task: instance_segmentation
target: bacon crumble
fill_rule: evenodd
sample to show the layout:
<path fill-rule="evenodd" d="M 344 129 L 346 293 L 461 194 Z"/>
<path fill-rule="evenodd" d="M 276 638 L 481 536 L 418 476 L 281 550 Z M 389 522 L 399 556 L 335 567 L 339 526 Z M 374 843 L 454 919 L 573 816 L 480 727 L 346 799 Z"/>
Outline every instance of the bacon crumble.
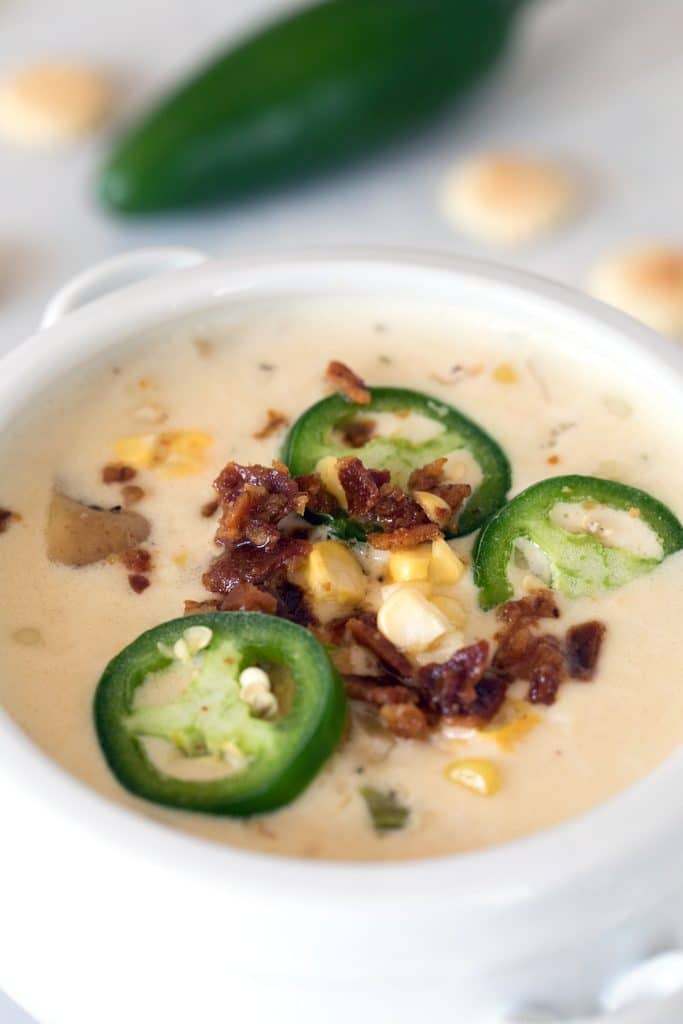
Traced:
<path fill-rule="evenodd" d="M 123 564 L 131 573 L 140 574 L 150 572 L 153 562 L 151 553 L 147 550 L 143 548 L 132 548 L 125 551 L 120 555 L 120 559 Z"/>
<path fill-rule="evenodd" d="M 593 677 L 595 672 L 606 630 L 605 625 L 598 621 L 590 621 L 571 627 L 567 634 L 567 657 L 569 672 L 571 678 L 589 682 Z"/>
<path fill-rule="evenodd" d="M 145 492 L 142 487 L 132 484 L 127 484 L 121 488 L 121 492 L 122 500 L 125 507 L 128 507 L 138 503 L 145 497 Z"/>
<path fill-rule="evenodd" d="M 389 703 L 382 706 L 379 713 L 380 719 L 394 735 L 402 739 L 423 739 L 427 736 L 429 725 L 427 717 L 421 709 L 412 703 Z"/>
<path fill-rule="evenodd" d="M 102 472 L 102 482 L 106 484 L 125 483 L 135 478 L 137 474 L 137 470 L 131 466 L 121 463 L 110 463 L 103 467 Z"/>
<path fill-rule="evenodd" d="M 15 513 L 5 508 L 0 508 L 0 534 L 6 532 L 9 528 L 11 522 L 18 518 Z"/>
<path fill-rule="evenodd" d="M 136 574 L 138 573 L 128 575 L 128 583 L 135 593 L 140 594 L 150 586 L 150 581 L 148 577 L 142 574 Z"/>
<path fill-rule="evenodd" d="M 413 667 L 408 658 L 389 640 L 377 629 L 375 623 L 359 618 L 351 618 L 347 624 L 348 632 L 356 643 L 368 649 L 394 674 L 402 679 L 410 679 L 413 674 Z"/>
<path fill-rule="evenodd" d="M 417 695 L 407 687 L 398 683 L 391 677 L 358 676 L 345 674 L 343 678 L 347 694 L 350 698 L 380 707 L 390 704 L 398 705 L 417 702 Z"/>
<path fill-rule="evenodd" d="M 437 539 L 442 536 L 442 531 L 436 524 L 426 523 L 387 532 L 377 532 L 369 535 L 368 540 L 371 546 L 378 550 L 398 550 L 412 548 L 420 544 Z"/>
<path fill-rule="evenodd" d="M 368 405 L 371 401 L 371 395 L 363 380 L 342 362 L 334 360 L 329 363 L 325 373 L 325 379 L 332 389 L 340 394 L 347 400 L 355 404 Z"/>
<path fill-rule="evenodd" d="M 263 427 L 251 435 L 256 439 L 260 440 L 267 439 L 283 428 L 288 426 L 290 422 L 289 417 L 280 411 L 268 408 L 267 413 L 267 420 Z"/>
<path fill-rule="evenodd" d="M 375 434 L 376 426 L 376 421 L 370 418 L 354 419 L 345 424 L 340 432 L 343 443 L 347 446 L 353 448 L 362 448 L 370 441 Z"/>
<path fill-rule="evenodd" d="M 207 518 L 213 517 L 219 507 L 219 501 L 216 499 L 212 499 L 203 505 L 200 510 L 202 517 Z"/>

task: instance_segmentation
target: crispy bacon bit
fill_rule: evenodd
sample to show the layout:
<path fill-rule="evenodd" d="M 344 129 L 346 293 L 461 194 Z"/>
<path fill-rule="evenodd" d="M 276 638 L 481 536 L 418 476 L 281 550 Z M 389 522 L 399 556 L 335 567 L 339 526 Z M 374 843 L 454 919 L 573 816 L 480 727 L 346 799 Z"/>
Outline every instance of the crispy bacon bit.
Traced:
<path fill-rule="evenodd" d="M 496 612 L 496 617 L 509 626 L 518 625 L 522 623 L 533 624 L 542 618 L 559 618 L 560 614 L 554 595 L 549 589 L 537 590 L 521 599 L 508 602 L 499 607 Z"/>
<path fill-rule="evenodd" d="M 147 576 L 140 574 L 130 574 L 128 577 L 129 584 L 135 593 L 140 594 L 150 586 L 150 581 Z"/>
<path fill-rule="evenodd" d="M 401 739 L 423 739 L 428 733 L 428 721 L 424 712 L 418 707 L 411 703 L 399 703 L 397 704 L 386 704 L 380 708 L 380 718 L 392 733 Z"/>
<path fill-rule="evenodd" d="M 326 382 L 347 400 L 356 404 L 367 405 L 371 403 L 371 396 L 363 380 L 346 365 L 339 361 L 331 361 L 328 366 L 325 375 Z"/>
<path fill-rule="evenodd" d="M 337 471 L 338 477 L 347 499 L 349 513 L 356 517 L 366 515 L 378 503 L 380 491 L 379 487 L 390 479 L 388 471 L 377 472 L 367 469 L 357 457 L 347 456 L 337 460 Z"/>
<path fill-rule="evenodd" d="M 403 705 L 416 702 L 416 694 L 405 686 L 397 683 L 392 677 L 375 677 L 344 674 L 344 681 L 347 694 L 350 698 L 380 707 L 388 705 Z"/>
<path fill-rule="evenodd" d="M 487 671 L 489 656 L 489 643 L 483 640 L 455 652 L 448 661 L 442 664 L 433 663 L 422 667 L 416 675 L 420 694 L 420 704 L 440 717 L 461 722 L 465 720 L 472 724 L 481 724 L 491 720 L 500 708 L 505 698 L 508 682 Z"/>
<path fill-rule="evenodd" d="M 280 617 L 304 626 L 310 626 L 315 623 L 315 619 L 308 604 L 304 590 L 287 580 L 283 580 L 277 586 L 275 590 L 277 613 Z"/>
<path fill-rule="evenodd" d="M 341 437 L 344 444 L 349 447 L 354 448 L 362 448 L 371 440 L 375 433 L 376 427 L 376 421 L 369 418 L 362 419 L 354 419 L 345 424 L 341 432 Z"/>
<path fill-rule="evenodd" d="M 407 528 L 402 528 L 392 532 L 374 533 L 368 535 L 368 541 L 376 550 L 397 550 L 411 548 L 427 541 L 435 540 L 441 536 L 441 529 L 435 524 L 427 523 Z"/>
<path fill-rule="evenodd" d="M 102 480 L 104 484 L 124 483 L 133 479 L 137 474 L 136 469 L 128 465 L 121 463 L 112 463 L 105 466 L 102 471 Z"/>
<path fill-rule="evenodd" d="M 445 467 L 448 461 L 446 457 L 442 457 L 431 462 L 422 467 L 414 470 L 411 474 L 408 481 L 408 486 L 409 490 L 430 491 L 443 482 L 443 475 Z"/>
<path fill-rule="evenodd" d="M 14 513 L 9 510 L 4 508 L 0 508 L 0 533 L 3 533 L 7 531 L 11 523 L 16 517 Z"/>
<path fill-rule="evenodd" d="M 589 621 L 570 628 L 567 634 L 567 657 L 569 673 L 572 678 L 587 681 L 591 680 L 594 675 L 606 629 L 605 625 L 598 621 Z"/>
<path fill-rule="evenodd" d="M 277 602 L 274 596 L 250 583 L 239 582 L 218 602 L 218 610 L 223 612 L 238 611 L 258 611 L 273 615 L 277 612 Z"/>
<path fill-rule="evenodd" d="M 207 518 L 213 517 L 219 507 L 219 502 L 216 498 L 205 503 L 200 510 L 202 517 Z"/>
<path fill-rule="evenodd" d="M 471 487 L 467 484 L 457 483 L 450 483 L 443 480 L 444 470 L 448 460 L 443 457 L 413 471 L 408 482 L 408 488 L 412 491 L 422 491 L 436 495 L 448 504 L 451 510 L 450 523 L 454 520 L 472 491 Z"/>
<path fill-rule="evenodd" d="M 544 635 L 534 639 L 530 653 L 529 663 L 523 678 L 527 678 L 530 684 L 527 698 L 530 703 L 542 703 L 548 705 L 554 704 L 560 684 L 567 678 L 567 666 L 560 642 L 554 636 Z"/>
<path fill-rule="evenodd" d="M 460 511 L 465 501 L 471 496 L 472 490 L 469 484 L 451 483 L 444 483 L 433 488 L 431 492 L 446 502 L 451 507 L 451 520 L 453 520 Z"/>
<path fill-rule="evenodd" d="M 339 505 L 335 498 L 325 487 L 320 476 L 316 473 L 295 478 L 297 484 L 300 490 L 308 496 L 306 508 L 315 513 L 332 516 L 339 512 Z"/>
<path fill-rule="evenodd" d="M 267 409 L 267 420 L 264 426 L 258 431 L 253 434 L 253 437 L 260 440 L 269 438 L 279 430 L 284 427 L 288 426 L 290 421 L 286 414 L 274 409 Z"/>
<path fill-rule="evenodd" d="M 243 466 L 231 461 L 223 470 L 214 484 L 222 509 L 222 514 L 216 537 L 217 544 L 232 545 L 246 540 L 260 547 L 274 548 L 280 540 L 279 522 L 287 515 L 293 513 L 303 514 L 306 503 L 306 496 L 301 494 L 296 483 L 282 464 L 275 464 L 270 468 L 259 465 Z"/>
<path fill-rule="evenodd" d="M 150 552 L 143 548 L 132 548 L 125 551 L 120 555 L 120 559 L 124 566 L 132 573 L 147 573 L 152 567 L 152 557 Z"/>
<path fill-rule="evenodd" d="M 188 600 L 184 600 L 184 615 L 189 616 L 199 614 L 211 613 L 220 610 L 220 600 L 216 599 L 203 601 Z"/>
<path fill-rule="evenodd" d="M 387 482 L 380 486 L 378 501 L 368 514 L 367 518 L 369 522 L 376 525 L 389 532 L 410 528 L 419 525 L 429 524 L 430 520 L 420 505 L 397 485 Z"/>
<path fill-rule="evenodd" d="M 413 668 L 408 658 L 399 651 L 372 623 L 359 618 L 351 618 L 347 625 L 350 635 L 357 644 L 370 650 L 393 673 L 403 679 L 411 679 L 413 672 Z"/>
<path fill-rule="evenodd" d="M 493 670 L 506 680 L 521 679 L 529 681 L 528 700 L 533 703 L 553 704 L 560 685 L 567 677 L 567 666 L 564 652 L 558 639 L 550 635 L 537 635 L 535 628 L 541 618 L 558 618 L 560 613 L 553 594 L 547 590 L 540 590 L 521 599 L 506 603 L 497 610 L 497 618 L 505 625 L 496 635 L 498 647 L 493 660 Z"/>
<path fill-rule="evenodd" d="M 305 541 L 282 537 L 273 548 L 258 547 L 248 542 L 230 548 L 212 564 L 203 577 L 204 586 L 212 593 L 227 594 L 237 583 L 244 582 L 259 586 L 266 585 L 271 588 L 288 565 L 294 565 L 304 559 L 310 551 L 312 545 Z"/>
<path fill-rule="evenodd" d="M 121 494 L 123 503 L 125 507 L 129 507 L 138 503 L 145 497 L 145 491 L 140 486 L 132 484 L 128 484 L 122 487 Z"/>

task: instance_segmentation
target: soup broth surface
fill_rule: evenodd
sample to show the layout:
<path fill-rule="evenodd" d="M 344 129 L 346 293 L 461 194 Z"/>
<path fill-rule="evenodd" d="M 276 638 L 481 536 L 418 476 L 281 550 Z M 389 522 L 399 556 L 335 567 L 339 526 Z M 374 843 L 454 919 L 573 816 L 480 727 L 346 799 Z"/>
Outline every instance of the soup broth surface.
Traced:
<path fill-rule="evenodd" d="M 682 425 L 680 412 L 662 406 L 587 352 L 581 362 L 551 353 L 541 340 L 487 330 L 458 320 L 453 314 L 391 301 L 327 299 L 310 302 L 279 301 L 208 314 L 127 342 L 52 389 L 0 439 L 0 504 L 21 516 L 0 537 L 0 571 L 4 596 L 0 610 L 0 701 L 24 731 L 65 769 L 107 797 L 170 825 L 221 843 L 293 856 L 341 859 L 402 859 L 472 850 L 543 829 L 600 803 L 652 770 L 683 741 L 682 633 L 683 555 L 673 555 L 650 574 L 596 598 L 560 599 L 562 627 L 597 618 L 608 628 L 595 680 L 563 683 L 554 706 L 532 708 L 538 721 L 507 750 L 484 732 L 446 727 L 425 741 L 398 740 L 355 717 L 348 737 L 301 797 L 277 813 L 242 821 L 166 810 L 136 799 L 121 788 L 104 762 L 93 727 L 93 697 L 100 674 L 110 659 L 146 629 L 182 614 L 185 599 L 206 600 L 200 577 L 215 555 L 215 520 L 199 511 L 212 497 L 212 481 L 227 461 L 270 463 L 278 454 L 284 433 L 257 439 L 270 408 L 292 421 L 327 392 L 322 377 L 330 359 L 342 359 L 371 385 L 403 386 L 426 392 L 455 406 L 480 424 L 504 447 L 513 468 L 513 494 L 546 477 L 572 472 L 607 477 L 645 489 L 683 516 L 683 465 L 672 453 Z M 114 445 L 120 437 L 192 429 L 211 437 L 203 469 L 179 478 L 142 470 L 134 481 L 145 493 L 136 509 L 151 521 L 148 547 L 154 560 L 148 590 L 135 594 L 121 565 L 109 561 L 77 569 L 48 561 L 45 542 L 46 515 L 53 488 L 88 504 L 110 507 L 120 502 L 121 486 L 102 483 L 102 467 L 114 461 Z M 502 784 L 495 796 L 483 798 L 447 779 L 446 767 L 457 758 L 484 758 L 496 764 Z M 361 791 L 364 786 L 393 791 L 410 813 L 405 827 L 390 834 L 375 833 Z M 470 570 L 458 588 L 467 615 L 466 642 L 493 636 L 495 617 L 479 610 Z M 465 562 L 470 560 L 472 537 L 454 543 Z"/>

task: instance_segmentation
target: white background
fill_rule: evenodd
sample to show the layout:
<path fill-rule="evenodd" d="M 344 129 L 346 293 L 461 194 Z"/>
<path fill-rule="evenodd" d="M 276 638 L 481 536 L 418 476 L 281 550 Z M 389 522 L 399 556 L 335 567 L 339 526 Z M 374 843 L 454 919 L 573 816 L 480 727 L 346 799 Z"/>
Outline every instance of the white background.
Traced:
<path fill-rule="evenodd" d="M 388 154 L 314 184 L 226 209 L 138 222 L 116 222 L 99 211 L 91 199 L 91 178 L 107 140 L 101 137 L 60 153 L 25 152 L 0 143 L 0 353 L 32 332 L 49 297 L 64 280 L 88 264 L 133 247 L 154 244 L 186 244 L 229 255 L 314 244 L 392 244 L 461 251 L 513 263 L 582 287 L 593 263 L 607 251 L 637 238 L 664 238 L 683 243 L 683 0 L 537 0 L 524 20 L 516 47 L 496 76 L 463 107 Z M 283 0 L 0 0 L 0 73 L 35 58 L 72 56 L 102 64 L 111 74 L 117 86 L 116 124 L 234 33 L 288 3 Z M 437 193 L 445 172 L 456 159 L 481 147 L 512 148 L 560 158 L 575 167 L 583 195 L 582 215 L 564 231 L 525 250 L 500 252 L 462 238 L 441 218 Z M 0 1024 L 26 1023 L 0 996 Z"/>

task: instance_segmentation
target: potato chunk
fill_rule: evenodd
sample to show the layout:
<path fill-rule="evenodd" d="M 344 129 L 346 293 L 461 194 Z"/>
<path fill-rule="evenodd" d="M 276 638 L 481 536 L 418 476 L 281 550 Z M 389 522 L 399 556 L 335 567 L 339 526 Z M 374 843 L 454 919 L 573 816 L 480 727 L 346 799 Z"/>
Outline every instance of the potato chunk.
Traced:
<path fill-rule="evenodd" d="M 108 510 L 92 508 L 55 491 L 49 505 L 47 531 L 47 554 L 51 561 L 72 566 L 82 566 L 103 560 L 146 541 L 150 531 L 150 523 L 141 514 L 128 510 Z"/>

